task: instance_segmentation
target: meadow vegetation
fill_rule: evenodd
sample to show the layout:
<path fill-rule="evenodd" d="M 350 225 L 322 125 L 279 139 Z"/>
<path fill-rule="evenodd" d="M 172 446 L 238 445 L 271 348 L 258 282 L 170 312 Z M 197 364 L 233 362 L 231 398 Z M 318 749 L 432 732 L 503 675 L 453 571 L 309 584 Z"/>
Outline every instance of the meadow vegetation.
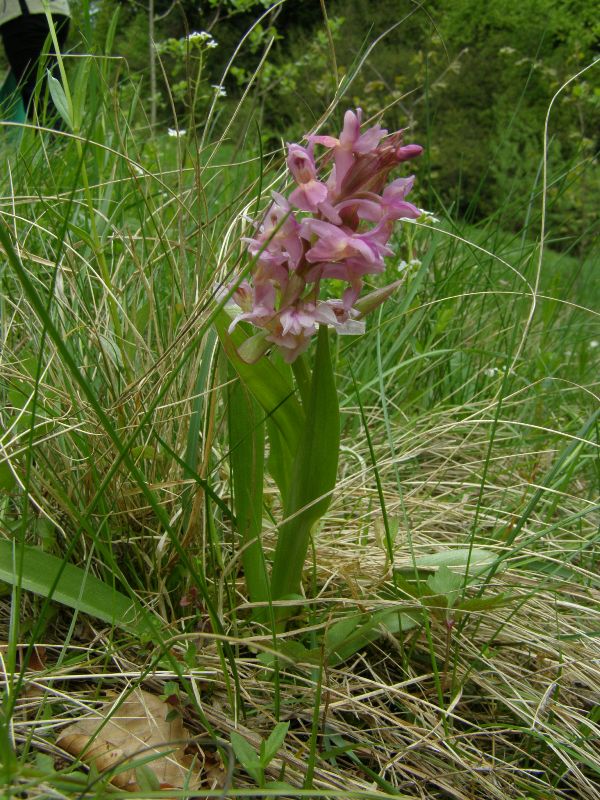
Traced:
<path fill-rule="evenodd" d="M 62 132 L 3 124 L 0 134 L 0 793 L 7 798 L 201 797 L 484 798 L 594 800 L 600 796 L 599 434 L 600 290 L 594 133 L 599 115 L 591 3 L 565 3 L 549 14 L 542 2 L 481 4 L 435 2 L 392 19 L 391 3 L 327 3 L 328 27 L 320 3 L 275 3 L 208 2 L 205 17 L 157 8 L 157 95 L 148 93 L 147 14 L 136 6 L 76 6 L 80 37 L 52 94 L 64 124 Z M 223 320 L 226 289 L 251 276 L 255 263 L 241 237 L 251 237 L 273 191 L 289 192 L 283 142 L 340 130 L 346 108 L 358 108 L 391 130 L 410 124 L 410 139 L 425 145 L 425 156 L 391 176 L 417 175 L 410 199 L 429 213 L 397 225 L 384 273 L 368 276 L 367 289 L 402 283 L 369 317 L 364 335 L 329 337 L 339 413 L 339 462 L 329 506 L 312 529 L 300 593 L 257 601 L 249 589 L 253 566 L 268 577 L 286 510 L 274 425 L 292 399 L 308 409 L 301 370 L 290 371 L 290 392 L 266 410 L 251 374 L 289 375 L 274 352 L 243 368 L 227 348 Z M 133 750 L 105 747 L 102 733 L 124 700 L 158 733 L 151 741 L 138 731 Z M 257 332 L 240 323 L 240 337 Z M 103 724 L 92 734 L 87 717 Z"/>

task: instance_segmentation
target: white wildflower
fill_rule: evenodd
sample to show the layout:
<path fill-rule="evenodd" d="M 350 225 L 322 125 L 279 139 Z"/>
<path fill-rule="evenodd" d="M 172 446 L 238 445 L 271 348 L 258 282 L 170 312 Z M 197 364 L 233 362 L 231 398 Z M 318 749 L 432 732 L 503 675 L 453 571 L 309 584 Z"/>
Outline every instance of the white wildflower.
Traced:
<path fill-rule="evenodd" d="M 493 377 L 499 374 L 500 370 L 496 367 L 490 367 L 483 370 L 484 374 L 488 377 Z"/>
<path fill-rule="evenodd" d="M 227 95 L 225 88 L 221 85 L 212 85 L 212 88 L 215 90 L 217 97 L 226 97 Z"/>
<path fill-rule="evenodd" d="M 596 348 L 600 345 L 600 342 L 597 340 L 591 340 L 589 344 L 589 346 L 591 349 L 595 349 Z"/>
<path fill-rule="evenodd" d="M 188 41 L 199 41 L 205 44 L 206 48 L 213 48 L 218 46 L 218 44 L 211 34 L 206 31 L 192 31 L 187 37 Z"/>
<path fill-rule="evenodd" d="M 187 132 L 186 129 L 178 129 L 168 128 L 168 135 L 171 137 L 179 138 L 185 136 Z"/>
<path fill-rule="evenodd" d="M 424 209 L 420 209 L 421 215 L 418 222 L 433 223 L 439 223 L 440 221 L 433 213 Z"/>

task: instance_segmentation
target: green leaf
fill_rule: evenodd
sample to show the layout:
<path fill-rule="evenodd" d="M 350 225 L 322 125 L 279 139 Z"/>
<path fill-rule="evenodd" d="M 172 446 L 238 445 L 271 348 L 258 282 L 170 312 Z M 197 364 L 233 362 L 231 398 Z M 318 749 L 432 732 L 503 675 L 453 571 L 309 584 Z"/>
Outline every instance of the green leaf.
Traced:
<path fill-rule="evenodd" d="M 73 94 L 73 112 L 74 124 L 72 127 L 78 132 L 85 112 L 88 106 L 87 99 L 88 84 L 92 62 L 92 57 L 87 57 L 78 59 L 78 67 L 75 79 Z"/>
<path fill-rule="evenodd" d="M 47 75 L 48 85 L 51 97 L 58 112 L 61 117 L 71 130 L 73 129 L 73 122 L 71 110 L 64 90 L 60 82 L 47 70 Z"/>
<path fill-rule="evenodd" d="M 451 571 L 448 567 L 444 565 L 439 568 L 436 573 L 428 578 L 427 583 L 432 592 L 436 595 L 440 595 L 446 598 L 448 607 L 452 607 L 464 585 L 464 578 Z"/>
<path fill-rule="evenodd" d="M 340 440 L 340 423 L 338 399 L 329 348 L 328 329 L 324 326 L 320 326 L 305 426 L 301 430 L 300 442 L 293 466 L 288 501 L 284 508 L 284 521 L 280 526 L 273 567 L 271 589 L 273 599 L 280 599 L 287 595 L 299 593 L 302 573 L 312 527 L 325 513 L 331 501 L 331 494 L 336 482 Z M 292 609 L 282 609 L 282 616 L 289 614 Z"/>
<path fill-rule="evenodd" d="M 415 574 L 415 569 L 419 572 L 430 572 L 441 567 L 448 567 L 454 573 L 466 574 L 468 565 L 468 581 L 487 573 L 497 561 L 497 557 L 492 551 L 479 548 L 456 548 L 458 549 L 445 550 L 415 558 L 413 563 L 400 567 L 396 567 L 395 571 L 398 575 L 411 576 Z"/>
<path fill-rule="evenodd" d="M 238 354 L 242 360 L 249 364 L 253 364 L 261 358 L 272 345 L 266 339 L 267 331 L 262 331 L 250 337 L 243 342 L 238 351 Z"/>
<path fill-rule="evenodd" d="M 297 787 L 295 787 L 290 784 L 283 781 L 267 781 L 264 786 L 265 789 L 275 790 L 288 793 L 297 791 Z"/>
<path fill-rule="evenodd" d="M 278 640 L 277 645 L 277 654 L 272 652 L 263 652 L 257 655 L 257 659 L 260 663 L 266 666 L 271 666 L 279 657 L 289 665 L 310 664 L 316 665 L 320 664 L 322 660 L 320 648 L 316 648 L 308 649 L 300 642 L 292 640 Z"/>
<path fill-rule="evenodd" d="M 160 791 L 161 788 L 160 783 L 154 771 L 146 764 L 139 766 L 135 769 L 136 780 L 141 790 L 145 792 L 149 792 Z M 131 765 L 127 764 L 129 768 Z"/>
<path fill-rule="evenodd" d="M 263 513 L 263 492 L 265 429 L 262 411 L 247 388 L 237 379 L 229 386 L 228 414 L 230 461 L 233 485 L 234 508 L 237 526 L 243 544 L 242 559 L 247 589 L 251 602 L 266 602 L 269 598 L 268 578 L 261 541 Z M 257 616 L 264 617 L 268 609 L 257 609 Z"/>
<path fill-rule="evenodd" d="M 10 734 L 10 727 L 5 715 L 4 709 L 0 708 L 0 778 L 4 778 L 6 787 L 11 784 L 13 776 L 17 769 L 17 758 L 12 745 Z"/>
<path fill-rule="evenodd" d="M 439 551 L 435 553 L 415 558 L 415 566 L 422 568 L 433 568 L 445 566 L 464 572 L 468 563 L 469 567 L 469 573 L 478 571 L 483 572 L 496 560 L 496 556 L 492 551 L 479 548 L 459 548 L 443 551 Z"/>
<path fill-rule="evenodd" d="M 137 460 L 138 459 L 154 460 L 157 455 L 156 449 L 149 445 L 140 445 L 132 448 L 131 451 L 131 457 Z"/>
<path fill-rule="evenodd" d="M 264 743 L 264 749 L 262 761 L 264 767 L 266 767 L 279 751 L 286 737 L 289 727 L 289 721 L 277 723 L 274 729 Z"/>
<path fill-rule="evenodd" d="M 360 312 L 359 320 L 362 318 L 376 309 L 392 295 L 394 291 L 402 285 L 403 280 L 398 280 L 386 286 L 373 291 L 357 300 L 353 307 Z"/>
<path fill-rule="evenodd" d="M 95 617 L 115 626 L 142 635 L 148 632 L 143 622 L 143 611 L 130 599 L 94 576 L 71 564 L 65 564 L 59 558 L 30 546 L 24 546 L 21 560 L 20 547 L 10 540 L 2 540 L 0 544 L 0 579 L 12 585 L 19 585 L 24 589 L 43 596 Z"/>
<path fill-rule="evenodd" d="M 366 616 L 362 615 L 350 615 L 345 617 L 328 627 L 325 636 L 325 647 L 328 655 L 337 656 L 339 650 L 350 638 L 356 631 L 363 622 Z M 363 645 L 359 645 L 359 648 Z"/>
<path fill-rule="evenodd" d="M 293 458 L 288 447 L 285 443 L 277 426 L 271 418 L 267 418 L 266 424 L 269 444 L 269 453 L 267 463 L 269 473 L 276 483 L 281 495 L 283 506 L 287 504 L 293 462 Z"/>
<path fill-rule="evenodd" d="M 40 771 L 43 775 L 50 775 L 54 774 L 54 758 L 48 754 L 44 753 L 37 752 L 35 755 L 35 763 L 36 769 Z"/>
<path fill-rule="evenodd" d="M 520 595 L 508 593 L 502 593 L 487 597 L 477 597 L 461 600 L 456 606 L 457 610 L 466 612 L 479 611 L 506 606 L 518 602 L 522 602 L 524 598 L 522 594 Z"/>
<path fill-rule="evenodd" d="M 252 364 L 245 362 L 239 355 L 239 349 L 249 338 L 239 324 L 232 333 L 227 332 L 231 321 L 226 312 L 222 311 L 215 317 L 215 323 L 220 340 L 230 362 L 244 384 L 256 399 L 267 415 L 274 422 L 291 454 L 296 453 L 304 421 L 304 414 L 296 397 L 290 368 L 283 371 L 274 365 L 268 358 L 264 357 Z"/>
<path fill-rule="evenodd" d="M 263 778 L 263 770 L 260 762 L 259 755 L 252 745 L 240 734 L 235 731 L 231 733 L 230 741 L 236 757 L 239 762 L 253 779 L 260 785 Z"/>
<path fill-rule="evenodd" d="M 400 611 L 385 609 L 371 614 L 362 614 L 351 617 L 347 617 L 332 625 L 327 631 L 325 641 L 328 663 L 332 666 L 342 663 L 369 644 L 382 636 L 384 632 L 395 634 L 409 630 L 417 626 L 419 622 L 414 617 Z"/>

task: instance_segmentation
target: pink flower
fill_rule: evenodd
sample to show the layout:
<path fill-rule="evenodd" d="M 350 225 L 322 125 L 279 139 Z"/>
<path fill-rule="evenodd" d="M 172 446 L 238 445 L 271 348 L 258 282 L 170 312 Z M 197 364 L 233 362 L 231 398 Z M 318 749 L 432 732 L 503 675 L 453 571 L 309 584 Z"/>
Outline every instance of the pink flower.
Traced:
<path fill-rule="evenodd" d="M 339 262 L 348 259 L 360 259 L 369 264 L 375 264 L 383 266 L 383 256 L 392 255 L 393 251 L 386 245 L 391 233 L 391 228 L 379 224 L 375 229 L 362 233 L 357 233 L 351 229 L 343 226 L 336 226 L 323 220 L 311 219 L 305 219 L 301 226 L 301 235 L 306 238 L 310 238 L 316 234 L 317 240 L 304 256 L 309 263 L 326 262 Z"/>
<path fill-rule="evenodd" d="M 302 257 L 303 247 L 299 234 L 300 227 L 287 200 L 280 194 L 273 192 L 274 201 L 266 213 L 263 224 L 260 226 L 258 235 L 254 238 L 245 238 L 241 240 L 247 243 L 249 252 L 265 263 L 280 264 L 287 262 L 294 267 Z"/>
<path fill-rule="evenodd" d="M 414 184 L 414 176 L 388 181 L 390 171 L 404 161 L 420 154 L 422 148 L 417 145 L 402 145 L 402 131 L 386 136 L 387 132 L 377 124 L 361 134 L 361 110 L 346 112 L 340 137 L 309 136 L 306 149 L 297 144 L 288 145 L 287 165 L 297 185 L 288 199 L 273 192 L 273 202 L 253 237 L 244 239 L 252 257 L 252 282 L 243 281 L 232 296 L 240 311 L 229 328 L 245 320 L 262 330 L 240 346 L 240 357 L 248 356 L 250 362 L 260 357 L 270 345 L 276 345 L 287 362 L 291 362 L 307 348 L 319 325 L 330 325 L 340 333 L 355 334 L 364 331 L 363 316 L 378 306 L 399 284 L 377 289 L 365 298 L 360 297 L 366 275 L 381 273 L 385 266 L 384 258 L 394 253 L 388 244 L 395 219 L 420 217 L 420 211 L 405 199 Z M 313 153 L 314 143 L 330 148 L 334 158 L 324 158 L 324 164 L 331 164 L 330 175 L 321 181 Z M 342 296 L 320 301 L 321 285 L 330 279 L 345 281 Z M 304 214 L 292 211 L 292 205 Z"/>
<path fill-rule="evenodd" d="M 312 153 L 312 147 L 306 149 L 296 144 L 290 144 L 288 148 L 288 156 L 287 161 L 290 171 L 298 184 L 298 188 L 291 193 L 290 200 L 299 210 L 317 212 L 319 204 L 327 201 L 328 190 L 325 184 L 317 180 L 316 167 Z"/>
<path fill-rule="evenodd" d="M 326 302 L 316 303 L 310 302 L 299 302 L 295 305 L 287 307 L 279 313 L 277 327 L 267 335 L 266 339 L 279 346 L 285 361 L 291 362 L 308 347 L 311 337 L 315 334 L 318 324 L 324 324 L 333 325 L 337 324 L 337 318 L 332 308 Z"/>
<path fill-rule="evenodd" d="M 415 219 L 421 215 L 421 211 L 414 205 L 405 201 L 405 197 L 410 191 L 414 183 L 414 176 L 397 179 L 384 188 L 382 196 L 382 204 L 386 218 L 391 219 L 398 219 L 402 218 Z"/>
<path fill-rule="evenodd" d="M 403 218 L 417 219 L 422 212 L 414 205 L 405 201 L 405 197 L 411 189 L 414 182 L 414 175 L 407 178 L 399 178 L 384 188 L 382 197 L 372 192 L 366 192 L 338 203 L 334 208 L 343 220 L 348 220 L 352 213 L 360 219 L 375 222 L 387 219 L 393 220 Z"/>
<path fill-rule="evenodd" d="M 267 327 L 276 313 L 275 308 L 276 294 L 275 287 L 270 283 L 262 283 L 254 286 L 252 292 L 252 300 L 250 304 L 249 299 L 247 286 L 244 286 L 240 298 L 237 297 L 239 290 L 243 288 L 241 284 L 233 296 L 243 310 L 246 308 L 249 309 L 243 313 L 236 316 L 229 327 L 229 332 L 240 322 L 245 320 L 253 324 L 258 327 Z"/>
<path fill-rule="evenodd" d="M 419 145 L 415 144 L 411 144 L 404 146 L 400 146 L 396 151 L 396 157 L 399 163 L 416 157 L 421 155 L 423 151 L 423 147 Z"/>
<path fill-rule="evenodd" d="M 325 303 L 316 304 L 312 302 L 306 302 L 284 309 L 280 314 L 279 318 L 282 330 L 282 336 L 288 334 L 297 335 L 307 331 L 313 334 L 316 330 L 317 323 L 331 324 L 335 324 L 337 320 L 336 316 L 332 309 Z"/>
<path fill-rule="evenodd" d="M 317 143 L 333 150 L 335 162 L 335 178 L 338 191 L 346 175 L 351 168 L 355 160 L 355 155 L 370 153 L 376 149 L 381 139 L 388 133 L 377 124 L 361 135 L 360 130 L 362 111 L 359 107 L 356 112 L 349 110 L 344 117 L 344 125 L 339 137 L 312 135 L 309 139 L 311 143 Z"/>

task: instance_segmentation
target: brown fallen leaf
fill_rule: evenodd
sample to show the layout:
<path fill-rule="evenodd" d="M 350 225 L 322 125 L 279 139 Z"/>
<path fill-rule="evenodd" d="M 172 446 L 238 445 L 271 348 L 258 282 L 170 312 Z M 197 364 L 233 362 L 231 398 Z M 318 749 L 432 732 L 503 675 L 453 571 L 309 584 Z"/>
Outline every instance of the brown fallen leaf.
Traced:
<path fill-rule="evenodd" d="M 179 717 L 168 721 L 167 716 L 173 710 L 171 706 L 154 695 L 137 688 L 120 705 L 118 700 L 100 711 L 97 716 L 82 718 L 62 731 L 57 741 L 59 746 L 88 764 L 94 764 L 99 772 L 110 770 L 125 759 L 139 759 L 154 755 L 154 759 L 146 763 L 145 767 L 151 769 L 162 788 L 197 788 L 200 782 L 200 775 L 197 769 L 192 770 L 193 758 L 185 753 L 186 742 L 190 740 L 190 734 Z M 118 788 L 133 791 L 140 791 L 134 769 L 127 769 L 114 776 L 111 781 Z"/>

